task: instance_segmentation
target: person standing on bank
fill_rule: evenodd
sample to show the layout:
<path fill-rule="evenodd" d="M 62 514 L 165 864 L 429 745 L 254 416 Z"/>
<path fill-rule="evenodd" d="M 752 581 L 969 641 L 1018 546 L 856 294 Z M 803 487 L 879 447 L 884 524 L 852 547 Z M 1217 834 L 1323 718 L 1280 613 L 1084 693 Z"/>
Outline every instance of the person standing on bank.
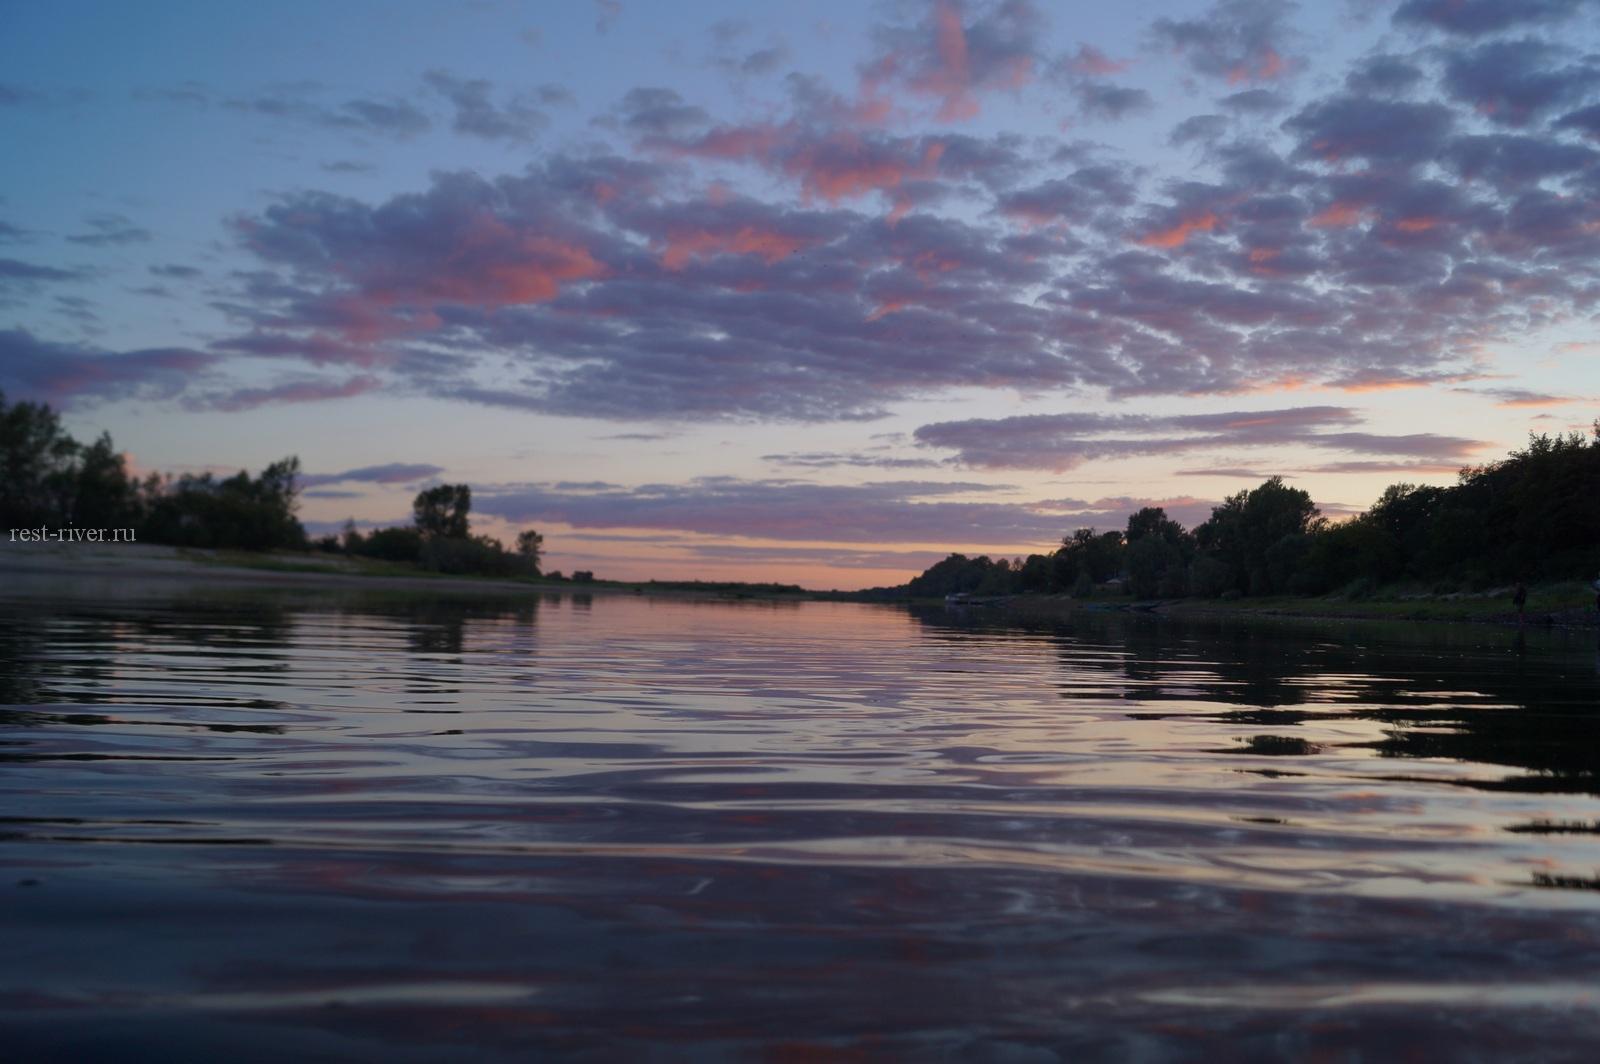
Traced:
<path fill-rule="evenodd" d="M 1527 588 L 1524 582 L 1519 581 L 1514 590 L 1513 603 L 1517 612 L 1519 627 L 1524 623 L 1524 614 L 1527 597 Z"/>

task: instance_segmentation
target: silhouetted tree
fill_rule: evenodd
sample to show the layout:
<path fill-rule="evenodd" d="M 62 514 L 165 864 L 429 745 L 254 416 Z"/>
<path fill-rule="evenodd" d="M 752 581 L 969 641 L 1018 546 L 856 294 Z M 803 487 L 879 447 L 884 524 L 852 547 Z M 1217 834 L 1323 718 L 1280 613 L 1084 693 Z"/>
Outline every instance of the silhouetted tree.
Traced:
<path fill-rule="evenodd" d="M 61 428 L 58 415 L 45 404 L 22 402 L 8 406 L 0 392 L 0 523 L 9 529 L 43 524 L 60 525 L 66 523 L 74 493 L 74 464 L 80 447 Z"/>
<path fill-rule="evenodd" d="M 1185 572 L 1194 552 L 1193 537 L 1177 522 L 1167 517 L 1163 507 L 1144 507 L 1129 517 L 1126 536 L 1125 567 L 1133 594 L 1141 598 L 1184 595 L 1187 590 Z"/>
<path fill-rule="evenodd" d="M 292 457 L 273 463 L 254 479 L 245 471 L 219 481 L 209 473 L 198 475 L 187 474 L 174 481 L 162 482 L 147 505 L 144 537 L 155 541 L 193 547 L 265 550 L 278 548 L 303 549 L 306 545 L 305 531 L 295 516 L 298 491 L 296 483 L 300 468 L 298 458 Z"/>
<path fill-rule="evenodd" d="M 116 450 L 108 433 L 102 433 L 93 444 L 81 449 L 75 477 L 71 520 L 82 527 L 119 528 L 136 526 L 141 516 L 137 485 L 129 480 L 124 456 Z"/>
<path fill-rule="evenodd" d="M 516 552 L 523 560 L 527 568 L 535 575 L 539 573 L 542 552 L 543 536 L 535 530 L 527 529 L 519 533 L 516 542 Z"/>
<path fill-rule="evenodd" d="M 1264 594 L 1274 590 L 1267 565 L 1267 551 L 1285 537 L 1302 535 L 1310 531 L 1319 514 L 1307 492 L 1287 487 L 1276 475 L 1254 489 L 1237 493 L 1212 510 L 1212 517 L 1195 529 L 1195 539 L 1200 549 L 1227 567 L 1224 590 L 1230 587 L 1243 593 Z"/>
<path fill-rule="evenodd" d="M 471 491 L 469 486 L 464 484 L 450 485 L 446 484 L 424 490 L 415 497 L 413 507 L 415 526 L 424 539 L 466 539 L 469 533 L 469 515 L 471 504 Z"/>

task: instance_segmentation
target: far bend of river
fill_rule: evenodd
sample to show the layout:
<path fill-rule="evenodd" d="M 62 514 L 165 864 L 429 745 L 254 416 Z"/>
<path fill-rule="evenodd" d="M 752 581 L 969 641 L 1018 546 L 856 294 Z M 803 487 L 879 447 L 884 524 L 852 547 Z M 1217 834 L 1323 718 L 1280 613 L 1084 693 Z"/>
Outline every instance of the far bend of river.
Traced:
<path fill-rule="evenodd" d="M 0 1055 L 19 1061 L 890 1060 L 1593 1060 L 1600 1040 L 1600 719 L 1595 633 L 1085 615 L 1059 626 L 1005 627 L 975 615 L 852 604 L 695 602 L 596 594 L 490 599 L 189 590 L 81 596 L 14 578 L 0 592 Z"/>

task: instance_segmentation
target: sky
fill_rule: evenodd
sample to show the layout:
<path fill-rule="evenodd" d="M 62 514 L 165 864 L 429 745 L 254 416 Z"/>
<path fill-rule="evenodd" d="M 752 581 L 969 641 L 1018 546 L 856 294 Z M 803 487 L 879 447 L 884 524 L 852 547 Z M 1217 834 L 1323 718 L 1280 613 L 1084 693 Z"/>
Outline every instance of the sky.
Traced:
<path fill-rule="evenodd" d="M 1049 550 L 1076 527 L 1119 528 L 1133 509 L 1157 504 L 1191 527 L 1224 497 L 1280 474 L 1334 518 L 1361 510 L 1392 482 L 1444 483 L 1543 432 L 1585 431 L 1600 410 L 1600 0 L 1426 0 L 836 3 L 596 2 L 0 2 L 0 386 L 9 400 L 48 401 L 81 439 L 108 429 L 138 473 L 254 469 L 293 453 L 306 471 L 300 514 L 311 533 L 406 522 L 417 489 L 442 482 L 471 484 L 476 532 L 543 531 L 549 568 L 604 577 L 774 580 L 837 589 L 900 583 L 952 550 L 1011 557 Z"/>

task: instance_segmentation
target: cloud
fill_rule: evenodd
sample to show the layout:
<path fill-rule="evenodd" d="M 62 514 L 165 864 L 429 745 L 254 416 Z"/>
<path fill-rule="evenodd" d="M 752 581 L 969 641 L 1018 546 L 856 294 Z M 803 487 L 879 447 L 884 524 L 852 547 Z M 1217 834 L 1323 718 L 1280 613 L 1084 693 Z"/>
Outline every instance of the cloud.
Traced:
<path fill-rule="evenodd" d="M 1395 24 L 1426 27 L 1462 36 L 1478 37 L 1520 27 L 1557 22 L 1573 16 L 1589 0 L 1404 0 L 1391 16 Z"/>
<path fill-rule="evenodd" d="M 1580 403 L 1590 401 L 1582 397 L 1544 393 L 1522 388 L 1489 388 L 1487 389 L 1455 389 L 1466 394 L 1482 395 L 1492 398 L 1498 406 L 1513 408 L 1535 408 Z"/>
<path fill-rule="evenodd" d="M 1267 115 L 1284 109 L 1288 104 L 1288 98 L 1282 94 L 1268 89 L 1257 88 L 1237 92 L 1224 97 L 1218 101 L 1219 106 L 1239 114 L 1250 115 Z"/>
<path fill-rule="evenodd" d="M 1022 0 L 967 5 L 951 0 L 936 0 L 916 25 L 881 25 L 875 32 L 876 53 L 863 70 L 862 79 L 870 86 L 887 86 L 937 101 L 936 119 L 947 123 L 975 118 L 981 108 L 981 96 L 992 91 L 1017 91 L 1033 79 L 1039 59 L 1035 44 L 1040 38 L 1041 17 L 1032 4 Z"/>
<path fill-rule="evenodd" d="M 1360 158 L 1374 164 L 1410 166 L 1432 161 L 1454 126 L 1455 118 L 1450 109 L 1439 103 L 1414 103 L 1351 95 L 1338 95 L 1313 102 L 1288 120 L 1284 128 L 1300 136 L 1298 156 L 1335 162 Z"/>
<path fill-rule="evenodd" d="M 87 233 L 67 236 L 69 242 L 96 247 L 119 246 L 149 242 L 154 236 L 147 230 L 134 225 L 131 220 L 120 214 L 103 213 L 89 216 L 85 220 L 92 231 Z"/>
<path fill-rule="evenodd" d="M 1243 480 L 1265 480 L 1276 474 L 1255 467 L 1232 465 L 1178 469 L 1173 471 L 1175 476 L 1216 477 Z"/>
<path fill-rule="evenodd" d="M 403 140 L 430 130 L 432 124 L 427 115 L 410 102 L 400 99 L 354 98 L 330 107 L 307 97 L 314 87 L 290 86 L 272 92 L 223 98 L 220 105 L 231 110 L 284 120 L 302 122 L 331 129 L 378 135 Z M 209 90 L 191 85 L 175 95 L 169 92 L 160 97 L 144 96 L 148 98 L 183 99 L 186 103 L 191 96 L 203 104 L 210 99 Z"/>
<path fill-rule="evenodd" d="M 762 455 L 761 460 L 776 464 L 800 468 L 833 468 L 844 467 L 897 469 L 936 468 L 940 463 L 929 459 L 901 458 L 873 454 L 826 452 L 798 452 L 792 453 Z"/>
<path fill-rule="evenodd" d="M 8 258 L 0 258 L 0 287 L 9 282 L 29 283 L 34 282 L 61 282 L 82 280 L 89 276 L 89 271 L 79 268 L 61 268 L 34 264 Z"/>
<path fill-rule="evenodd" d="M 1600 140 L 1600 104 L 1595 104 L 1569 113 L 1555 123 L 1556 128 L 1579 130 L 1593 140 Z"/>
<path fill-rule="evenodd" d="M 1151 109 L 1155 104 L 1148 91 L 1138 88 L 1112 84 L 1104 79 L 1127 69 L 1132 63 L 1113 60 L 1100 51 L 1088 45 L 1081 44 L 1076 52 L 1056 57 L 1048 67 L 1048 73 L 1055 82 L 1064 86 L 1075 102 L 1077 117 L 1087 120 L 1117 120 L 1131 114 Z"/>
<path fill-rule="evenodd" d="M 148 267 L 148 271 L 153 275 L 174 280 L 194 280 L 203 276 L 203 271 L 195 267 L 181 264 L 162 264 Z"/>
<path fill-rule="evenodd" d="M 561 523 L 580 529 L 656 530 L 789 541 L 844 543 L 924 543 L 953 546 L 1056 542 L 1065 531 L 1062 518 L 1026 504 L 950 500 L 948 496 L 992 492 L 996 486 L 961 483 L 902 481 L 854 485 L 819 484 L 805 481 L 705 477 L 682 484 L 658 484 L 598 491 L 563 491 L 551 485 L 474 486 L 474 510 L 516 523 Z"/>
<path fill-rule="evenodd" d="M 750 23 L 735 19 L 725 19 L 713 24 L 710 32 L 713 45 L 710 58 L 711 64 L 733 78 L 740 79 L 775 73 L 790 57 L 789 47 L 780 39 L 772 38 L 764 46 L 751 48 L 744 43 L 751 31 Z"/>
<path fill-rule="evenodd" d="M 1130 114 L 1148 110 L 1154 106 L 1154 100 L 1147 91 L 1139 88 L 1111 85 L 1095 81 L 1084 81 L 1073 87 L 1072 91 L 1078 105 L 1078 112 L 1082 117 L 1115 120 L 1123 118 Z"/>
<path fill-rule="evenodd" d="M 1345 77 L 1345 87 L 1355 94 L 1380 96 L 1401 94 L 1413 88 L 1423 81 L 1423 71 L 1407 57 L 1385 53 L 1381 53 L 1359 60 Z"/>
<path fill-rule="evenodd" d="M 380 465 L 362 467 L 329 474 L 305 474 L 300 479 L 300 483 L 307 487 L 349 482 L 356 482 L 380 484 L 406 484 L 426 480 L 444 472 L 444 467 L 423 463 L 388 463 Z"/>
<path fill-rule="evenodd" d="M 686 103 L 680 94 L 673 89 L 658 87 L 636 87 L 629 91 L 617 107 L 617 119 L 621 129 L 636 138 L 672 138 L 685 136 L 704 129 L 711 124 L 710 116 L 703 108 Z"/>
<path fill-rule="evenodd" d="M 1371 454 L 1459 458 L 1484 444 L 1474 440 L 1430 434 L 1382 435 L 1353 431 L 1327 431 L 1359 423 L 1359 415 L 1345 407 L 1319 406 L 1192 415 L 1092 414 L 1033 415 L 936 423 L 919 427 L 914 436 L 921 446 L 956 451 L 955 462 L 973 468 L 1069 470 L 1089 460 L 1186 453 L 1207 449 L 1294 445 Z"/>
<path fill-rule="evenodd" d="M 191 396 L 185 403 L 190 409 L 229 412 L 241 412 L 268 405 L 327 401 L 353 397 L 373 391 L 381 386 L 381 381 L 371 376 L 354 376 L 341 381 L 321 379 L 294 379 L 263 387 L 248 387 Z"/>
<path fill-rule="evenodd" d="M 1565 48 L 1532 39 L 1490 41 L 1468 50 L 1453 52 L 1446 58 L 1443 84 L 1452 95 L 1499 124 L 1523 127 L 1555 110 L 1579 102 L 1600 83 L 1600 57 L 1587 57 L 1565 66 L 1558 61 L 1573 54 Z"/>
<path fill-rule="evenodd" d="M 454 111 L 452 129 L 457 133 L 489 140 L 504 140 L 523 143 L 531 142 L 548 121 L 547 116 L 526 100 L 514 98 L 498 106 L 491 99 L 493 84 L 483 79 L 463 79 L 442 70 L 430 70 L 423 77 L 428 86 L 450 103 Z"/>
<path fill-rule="evenodd" d="M 1099 49 L 1087 44 L 1080 44 L 1077 52 L 1059 57 L 1055 65 L 1070 75 L 1097 77 L 1103 77 L 1125 72 L 1132 65 L 1131 61 L 1112 59 Z"/>
<path fill-rule="evenodd" d="M 1176 146 L 1198 142 L 1211 142 L 1221 137 L 1229 128 L 1229 121 L 1225 116 L 1213 114 L 1191 116 L 1176 125 L 1169 136 L 1169 143 Z"/>
<path fill-rule="evenodd" d="M 110 352 L 42 339 L 25 329 L 0 330 L 0 389 L 12 398 L 42 400 L 58 407 L 75 405 L 79 400 L 171 398 L 186 390 L 198 373 L 216 363 L 216 356 L 184 348 L 157 348 Z"/>
<path fill-rule="evenodd" d="M 912 573 L 924 570 L 944 558 L 948 552 L 933 550 L 908 550 L 754 546 L 750 545 L 689 543 L 681 545 L 678 549 L 692 558 L 715 562 L 758 563 L 783 563 L 793 566 L 810 566 L 846 569 L 901 569 Z"/>
<path fill-rule="evenodd" d="M 784 101 L 727 119 L 664 87 L 636 87 L 603 119 L 622 152 L 550 150 L 517 174 L 440 173 L 419 190 L 377 198 L 298 191 L 234 222 L 251 263 L 214 302 L 238 327 L 215 351 L 363 370 L 383 366 L 386 383 L 418 395 L 548 414 L 661 423 L 707 420 L 819 421 L 879 418 L 897 403 L 967 388 L 1141 396 L 1239 394 L 1312 384 L 1357 390 L 1466 383 L 1486 375 L 1492 344 L 1590 315 L 1600 275 L 1600 180 L 1582 92 L 1538 105 L 1557 128 L 1532 120 L 1514 129 L 1419 74 L 1477 56 L 1480 45 L 1407 57 L 1377 52 L 1330 76 L 1278 126 L 1256 119 L 1282 105 L 1282 87 L 1247 76 L 1214 115 L 1194 115 L 1172 132 L 1175 143 L 1201 145 L 1180 179 L 1161 181 L 1103 146 L 903 128 L 886 92 L 943 105 L 995 89 L 974 64 L 974 40 L 993 58 L 1035 46 L 974 28 L 1033 16 L 1022 9 L 995 4 L 932 9 L 928 20 L 885 29 L 860 93 L 847 99 L 813 77 L 789 75 Z M 1177 32 L 1189 61 L 1215 66 L 1268 44 L 1281 56 L 1287 27 L 1261 4 L 1221 4 L 1211 34 Z M 1084 47 L 1049 67 L 1074 84 L 1105 86 L 1118 63 Z M 951 10 L 958 14 L 969 76 L 950 80 Z M 1550 69 L 1564 78 L 1586 62 L 1561 53 Z M 724 27 L 726 47 L 742 50 L 748 28 Z M 735 181 L 725 171 L 746 165 L 761 172 Z"/>
<path fill-rule="evenodd" d="M 1289 29 L 1286 16 L 1293 6 L 1277 0 L 1219 0 L 1200 17 L 1192 19 L 1157 18 L 1150 31 L 1156 43 L 1180 55 L 1195 73 L 1237 84 L 1276 80 L 1288 74 L 1291 65 L 1285 54 Z"/>
<path fill-rule="evenodd" d="M 1307 467 L 1299 472 L 1323 475 L 1333 474 L 1434 475 L 1455 475 L 1468 463 L 1464 461 L 1454 462 L 1422 461 L 1378 461 L 1359 460 L 1331 463 Z"/>
<path fill-rule="evenodd" d="M 0 83 L 0 106 L 20 106 L 42 101 L 45 97 L 39 91 L 23 86 L 12 83 Z"/>

